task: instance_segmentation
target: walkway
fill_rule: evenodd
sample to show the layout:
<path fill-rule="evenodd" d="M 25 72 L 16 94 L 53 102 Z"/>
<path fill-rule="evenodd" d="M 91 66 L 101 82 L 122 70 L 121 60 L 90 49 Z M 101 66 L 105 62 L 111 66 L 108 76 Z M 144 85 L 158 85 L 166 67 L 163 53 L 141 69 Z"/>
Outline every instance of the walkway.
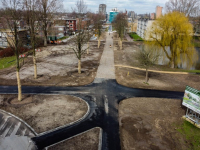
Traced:
<path fill-rule="evenodd" d="M 24 122 L 13 116 L 9 114 L 2 111 L 0 111 L 0 150 L 32 150 L 36 148 L 31 140 L 32 137 L 36 136 L 36 135 Z"/>
<path fill-rule="evenodd" d="M 187 72 L 175 72 L 169 71 L 165 71 L 151 70 L 151 69 L 147 71 L 152 72 L 160 73 L 173 74 L 190 74 Z M 123 65 L 115 65 L 115 67 L 125 68 L 129 68 L 143 71 L 146 71 L 146 69 L 141 69 L 143 68 L 129 66 Z"/>
<path fill-rule="evenodd" d="M 109 33 L 106 33 L 106 37 L 107 36 L 105 45 L 103 53 L 101 57 L 100 64 L 98 68 L 96 78 L 113 79 L 115 79 L 115 73 L 114 60 L 113 43 L 113 38 L 112 40 L 113 33 L 110 33 L 110 36 Z M 110 45 L 112 46 L 110 49 Z"/>
<path fill-rule="evenodd" d="M 176 92 L 153 90 L 128 88 L 118 84 L 115 80 L 114 58 L 113 49 L 108 47 L 112 43 L 112 33 L 109 37 L 108 33 L 106 43 L 104 50 L 97 73 L 96 78 L 94 82 L 88 85 L 77 87 L 58 87 L 26 86 L 22 86 L 22 92 L 25 94 L 58 94 L 71 95 L 79 97 L 88 102 L 90 107 L 90 111 L 87 117 L 81 121 L 71 125 L 67 125 L 63 127 L 39 135 L 32 138 L 32 139 L 39 149 L 42 149 L 46 147 L 61 141 L 65 140 L 95 127 L 99 127 L 103 129 L 102 140 L 102 146 L 101 150 L 121 150 L 119 130 L 118 113 L 118 105 L 122 100 L 133 97 L 148 97 L 163 98 L 182 99 L 184 94 L 183 92 Z M 0 86 L 0 94 L 17 94 L 17 86 Z M 4 134 L 10 133 L 10 127 L 6 133 Z M 23 133 L 19 135 L 24 135 Z M 86 140 L 82 142 L 87 142 Z"/>

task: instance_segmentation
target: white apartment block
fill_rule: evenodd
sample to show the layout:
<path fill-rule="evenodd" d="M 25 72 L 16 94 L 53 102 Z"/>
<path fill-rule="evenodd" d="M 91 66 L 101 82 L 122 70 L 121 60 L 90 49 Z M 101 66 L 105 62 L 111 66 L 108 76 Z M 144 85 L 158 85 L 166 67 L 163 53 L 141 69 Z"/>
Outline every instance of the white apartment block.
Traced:
<path fill-rule="evenodd" d="M 138 35 L 145 40 L 149 40 L 147 39 L 148 35 L 148 30 L 150 30 L 153 22 L 154 22 L 154 20 L 150 20 L 145 18 L 140 18 L 142 19 L 138 19 L 137 29 L 137 33 L 136 31 L 137 35 Z"/>

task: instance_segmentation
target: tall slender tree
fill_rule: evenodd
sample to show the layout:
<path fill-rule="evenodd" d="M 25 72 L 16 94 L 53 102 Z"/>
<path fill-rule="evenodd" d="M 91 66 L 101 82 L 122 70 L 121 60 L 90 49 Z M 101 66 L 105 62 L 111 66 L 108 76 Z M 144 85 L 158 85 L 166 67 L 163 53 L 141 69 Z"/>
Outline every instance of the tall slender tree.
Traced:
<path fill-rule="evenodd" d="M 118 34 L 119 39 L 118 43 L 120 47 L 120 50 L 122 50 L 122 41 L 124 36 L 125 30 L 128 25 L 126 14 L 122 13 L 119 13 L 116 17 L 113 23 L 114 28 L 115 28 Z"/>
<path fill-rule="evenodd" d="M 99 13 L 100 14 L 96 14 L 94 18 L 94 28 L 95 28 L 98 39 L 98 49 L 100 46 L 100 39 L 102 34 L 102 30 L 101 32 L 103 23 L 102 20 L 104 19 L 103 15 Z"/>
<path fill-rule="evenodd" d="M 37 67 L 35 51 L 36 47 L 37 40 L 36 35 L 36 31 L 37 33 L 36 29 L 38 25 L 38 9 L 37 11 L 38 5 L 38 0 L 24 0 L 24 7 L 25 13 L 24 18 L 28 27 L 29 33 L 30 33 L 31 43 L 33 51 L 33 56 L 34 72 L 34 78 L 37 79 Z"/>
<path fill-rule="evenodd" d="M 71 47 L 75 54 L 78 59 L 78 73 L 81 74 L 81 60 L 82 56 L 88 48 L 87 46 L 85 49 L 84 45 L 89 41 L 88 34 L 89 34 L 87 30 L 87 26 L 85 25 L 87 25 L 86 21 L 83 21 L 84 17 L 84 15 L 85 15 L 87 11 L 87 7 L 84 1 L 82 0 L 78 0 L 76 4 L 76 8 L 73 10 L 76 11 L 78 17 L 78 21 L 77 25 L 78 31 L 76 35 L 73 40 L 72 45 Z"/>
<path fill-rule="evenodd" d="M 20 59 L 19 61 L 20 48 L 22 45 L 22 40 L 20 39 L 19 32 L 19 22 L 22 18 L 22 5 L 21 0 L 1 0 L 2 6 L 3 6 L 2 15 L 2 20 L 1 18 L 2 23 L 3 31 L 2 29 L 2 34 L 6 34 L 3 36 L 6 37 L 6 40 L 9 45 L 14 52 L 15 53 L 16 65 L 16 71 L 18 90 L 18 100 L 21 101 L 22 99 L 21 83 L 20 78 Z"/>
<path fill-rule="evenodd" d="M 41 22 L 42 29 L 44 36 L 44 46 L 47 46 L 47 42 L 48 30 L 50 26 L 50 24 L 52 21 L 54 13 L 56 13 L 58 11 L 62 11 L 62 0 L 38 0 L 38 3 L 39 13 L 40 11 L 39 16 L 40 18 L 39 19 Z"/>

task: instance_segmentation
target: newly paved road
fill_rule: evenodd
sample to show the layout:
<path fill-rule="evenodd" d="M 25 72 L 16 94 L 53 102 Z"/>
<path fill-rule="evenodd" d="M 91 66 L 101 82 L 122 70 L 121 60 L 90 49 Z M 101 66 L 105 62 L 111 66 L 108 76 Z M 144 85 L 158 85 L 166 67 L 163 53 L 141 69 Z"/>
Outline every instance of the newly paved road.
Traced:
<path fill-rule="evenodd" d="M 73 95 L 81 98 L 89 103 L 91 109 L 87 117 L 81 121 L 69 126 L 66 126 L 56 130 L 48 132 L 44 134 L 33 137 L 32 139 L 40 150 L 46 147 L 71 137 L 95 127 L 100 127 L 103 129 L 102 146 L 102 150 L 121 150 L 119 134 L 118 111 L 118 106 L 119 102 L 125 99 L 133 97 L 148 97 L 165 98 L 182 99 L 184 93 L 180 92 L 175 92 L 154 90 L 136 89 L 125 87 L 120 85 L 116 83 L 114 72 L 114 63 L 113 48 L 108 48 L 108 44 L 113 43 L 108 35 L 108 40 L 106 41 L 106 45 L 102 56 L 100 65 L 97 73 L 97 77 L 94 82 L 88 85 L 80 87 L 40 87 L 23 86 L 22 90 L 24 94 L 56 94 Z M 0 86 L 0 93 L 7 93 L 17 94 L 17 86 Z"/>

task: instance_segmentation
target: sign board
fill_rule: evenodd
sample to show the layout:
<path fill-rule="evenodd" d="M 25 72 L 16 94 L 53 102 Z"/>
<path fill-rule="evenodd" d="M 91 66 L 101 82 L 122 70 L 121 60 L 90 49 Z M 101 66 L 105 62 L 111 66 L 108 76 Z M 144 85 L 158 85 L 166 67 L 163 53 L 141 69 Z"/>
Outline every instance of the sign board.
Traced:
<path fill-rule="evenodd" d="M 190 109 L 194 111 L 199 114 L 200 114 L 200 91 L 188 86 L 186 86 L 185 92 L 183 100 L 182 105 L 185 106 Z"/>

